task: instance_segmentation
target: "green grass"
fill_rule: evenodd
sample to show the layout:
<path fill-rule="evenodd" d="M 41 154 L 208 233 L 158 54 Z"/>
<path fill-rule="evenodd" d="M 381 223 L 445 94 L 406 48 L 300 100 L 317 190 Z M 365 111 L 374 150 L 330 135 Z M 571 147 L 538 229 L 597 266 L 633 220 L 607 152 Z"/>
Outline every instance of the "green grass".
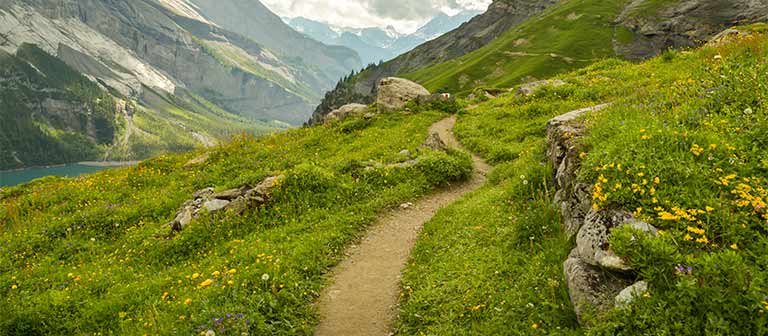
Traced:
<path fill-rule="evenodd" d="M 499 166 L 491 178 L 493 182 L 443 210 L 425 226 L 404 277 L 401 309 L 396 335 L 510 335 L 555 333 L 560 334 L 578 334 L 578 327 L 562 277 L 562 262 L 570 251 L 570 242 L 562 231 L 559 211 L 552 206 L 552 189 L 547 187 L 550 182 L 551 169 L 538 163 L 543 159 L 542 152 L 528 154 L 523 158 Z"/>
<path fill-rule="evenodd" d="M 612 40 L 614 36 L 613 21 L 624 8 L 625 1 L 575 0 L 563 2 L 552 7 L 539 16 L 531 19 L 505 33 L 486 46 L 471 53 L 450 61 L 422 69 L 404 76 L 422 84 L 432 91 L 442 91 L 460 93 L 468 93 L 477 86 L 498 87 L 510 87 L 529 78 L 546 78 L 558 73 L 583 67 L 604 58 L 613 56 Z"/>
<path fill-rule="evenodd" d="M 428 224 L 404 279 L 406 293 L 399 325 L 400 334 L 559 334 L 566 330 L 594 335 L 763 335 L 768 333 L 768 286 L 766 250 L 768 246 L 766 202 L 768 198 L 768 158 L 766 154 L 768 82 L 766 78 L 768 37 L 746 37 L 721 47 L 683 52 L 671 52 L 645 63 L 636 65 L 614 60 L 600 62 L 564 76 L 566 86 L 541 88 L 532 97 L 504 96 L 461 115 L 456 129 L 463 143 L 499 164 L 493 180 L 497 183 L 448 208 Z M 602 187 L 594 190 L 594 204 L 600 208 L 624 208 L 662 230 L 660 238 L 649 238 L 627 230 L 615 230 L 610 246 L 637 269 L 637 278 L 650 282 L 650 293 L 627 308 L 585 317 L 590 328 L 576 330 L 567 309 L 557 308 L 560 296 L 538 297 L 548 280 L 562 281 L 560 265 L 573 244 L 560 238 L 558 220 L 549 219 L 547 201 L 552 184 L 534 183 L 521 197 L 517 175 L 531 176 L 541 168 L 546 119 L 574 109 L 612 101 L 612 107 L 584 118 L 590 132 L 583 141 L 585 160 L 579 174 L 580 181 Z M 556 231 L 547 235 L 532 235 L 537 245 L 522 259 L 527 247 L 516 233 L 532 222 L 535 229 L 546 225 Z M 694 268 L 690 274 L 675 272 L 677 265 Z M 501 281 L 489 271 L 498 270 L 508 277 Z M 510 289 L 516 282 L 523 284 L 522 294 Z M 533 207 L 534 221 L 519 221 L 529 213 Z M 556 305 L 542 307 L 535 299 Z M 500 302 L 516 309 L 504 310 Z"/>
<path fill-rule="evenodd" d="M 212 151 L 210 159 L 203 166 L 186 168 L 183 164 L 200 153 L 157 157 L 132 168 L 111 170 L 76 179 L 49 178 L 1 191 L 0 198 L 0 289 L 0 334 L 46 335 L 51 334 L 192 334 L 202 325 L 218 329 L 210 319 L 243 313 L 242 318 L 227 318 L 228 332 L 218 334 L 291 335 L 311 334 L 317 318 L 312 304 L 324 285 L 324 273 L 342 257 L 342 252 L 382 209 L 421 195 L 439 185 L 466 178 L 471 170 L 468 156 L 457 152 L 449 154 L 417 150 L 431 124 L 448 115 L 436 112 L 426 112 L 410 116 L 395 114 L 377 117 L 372 120 L 354 119 L 328 126 L 295 130 L 257 140 L 245 136 Z M 264 177 L 277 174 L 287 175 L 268 204 L 241 217 L 230 213 L 201 217 L 172 240 L 163 238 L 169 229 L 161 227 L 172 219 L 176 210 L 195 190 L 210 186 L 223 189 L 259 183 Z M 386 163 L 398 161 L 401 149 L 407 149 L 421 157 L 421 163 L 411 168 L 366 170 L 363 163 L 371 160 Z M 206 288 L 198 288 L 208 278 L 214 283 Z"/>

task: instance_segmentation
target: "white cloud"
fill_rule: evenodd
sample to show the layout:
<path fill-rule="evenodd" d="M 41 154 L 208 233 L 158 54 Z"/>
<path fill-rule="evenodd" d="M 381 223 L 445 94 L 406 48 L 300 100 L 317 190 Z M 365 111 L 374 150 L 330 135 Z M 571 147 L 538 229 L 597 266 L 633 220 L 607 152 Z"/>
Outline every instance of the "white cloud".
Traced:
<path fill-rule="evenodd" d="M 382 27 L 393 26 L 400 32 L 408 33 L 416 30 L 439 11 L 453 14 L 462 9 L 485 10 L 492 0 L 262 0 L 269 8 L 280 16 L 295 17 L 300 16 L 338 26 L 359 28 L 368 27 Z"/>

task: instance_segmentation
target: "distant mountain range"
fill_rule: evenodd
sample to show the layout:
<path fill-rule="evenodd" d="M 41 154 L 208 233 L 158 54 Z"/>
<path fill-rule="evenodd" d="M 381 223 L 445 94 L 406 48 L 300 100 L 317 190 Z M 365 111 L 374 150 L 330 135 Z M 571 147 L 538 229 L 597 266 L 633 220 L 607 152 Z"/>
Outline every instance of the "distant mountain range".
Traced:
<path fill-rule="evenodd" d="M 390 26 L 384 29 L 376 27 L 364 28 L 351 28 L 335 26 L 303 17 L 282 18 L 288 25 L 311 38 L 332 46 L 343 46 L 354 50 L 358 53 L 365 64 L 376 63 L 389 60 L 411 50 L 417 46 L 440 36 L 456 28 L 483 12 L 477 11 L 463 11 L 453 16 L 440 13 L 415 32 L 410 34 L 399 33 L 394 27 Z"/>
<path fill-rule="evenodd" d="M 183 151 L 214 144 L 240 132 L 262 133 L 305 121 L 326 90 L 332 89 L 339 79 L 363 65 L 354 50 L 339 46 L 328 46 L 295 31 L 257 0 L 5 0 L 0 3 L 0 169 L 93 160 L 135 160 L 170 151 Z"/>

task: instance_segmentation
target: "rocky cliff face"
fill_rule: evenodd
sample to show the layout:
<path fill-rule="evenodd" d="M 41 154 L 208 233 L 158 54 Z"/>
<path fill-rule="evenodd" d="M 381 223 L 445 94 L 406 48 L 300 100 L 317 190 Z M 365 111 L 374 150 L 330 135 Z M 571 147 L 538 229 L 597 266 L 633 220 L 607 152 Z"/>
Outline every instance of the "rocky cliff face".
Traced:
<path fill-rule="evenodd" d="M 252 23 L 251 28 L 233 32 L 225 28 L 229 24 L 214 22 L 217 17 L 206 18 L 185 0 L 147 0 L 127 1 L 65 0 L 53 1 L 31 0 L 11 0 L 0 3 L 0 48 L 12 53 L 23 43 L 35 43 L 48 53 L 58 56 L 74 68 L 102 81 L 108 86 L 129 97 L 140 97 L 144 85 L 174 94 L 179 87 L 191 90 L 232 112 L 255 119 L 274 119 L 295 123 L 305 120 L 323 91 L 331 87 L 335 80 L 360 64 L 353 52 L 344 49 L 325 48 L 318 43 L 305 42 L 320 51 L 311 57 L 296 59 L 265 47 L 251 39 L 261 36 L 249 33 L 257 30 L 269 31 L 280 27 L 262 27 Z M 241 19 L 261 8 L 246 8 L 239 12 Z M 230 0 L 216 3 L 223 8 L 231 8 L 223 5 L 239 2 Z"/>
<path fill-rule="evenodd" d="M 617 21 L 620 26 L 625 28 L 633 34 L 629 41 L 615 41 L 614 48 L 618 55 L 634 60 L 645 59 L 656 55 L 661 51 L 671 48 L 694 47 L 707 40 L 724 29 L 736 25 L 768 20 L 768 2 L 760 0 L 685 0 L 673 1 L 658 5 L 646 0 L 635 0 L 630 3 Z"/>
<path fill-rule="evenodd" d="M 324 101 L 316 108 L 311 123 L 321 120 L 323 115 L 345 104 L 354 102 L 371 103 L 375 94 L 376 84 L 382 78 L 410 72 L 426 66 L 435 64 L 456 58 L 478 49 L 485 45 L 512 27 L 541 12 L 559 1 L 555 0 L 539 0 L 533 1 L 511 0 L 495 0 L 485 13 L 475 17 L 458 28 L 442 36 L 423 44 L 408 52 L 384 64 L 370 67 L 358 75 L 352 78 L 346 83 L 342 83 L 339 88 L 326 94 Z M 350 101 L 354 98 L 360 100 L 360 96 L 365 97 L 360 101 Z"/>

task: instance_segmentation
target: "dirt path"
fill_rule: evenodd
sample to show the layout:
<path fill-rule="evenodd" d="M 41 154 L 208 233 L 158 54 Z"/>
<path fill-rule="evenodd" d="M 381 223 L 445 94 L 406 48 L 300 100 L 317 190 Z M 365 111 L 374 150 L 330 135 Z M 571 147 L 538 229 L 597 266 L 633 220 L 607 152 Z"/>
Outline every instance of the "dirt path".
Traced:
<path fill-rule="evenodd" d="M 409 208 L 393 210 L 383 215 L 370 229 L 360 244 L 352 247 L 347 252 L 348 257 L 331 272 L 332 282 L 321 294 L 319 305 L 321 320 L 315 335 L 320 336 L 339 336 L 362 335 L 368 336 L 389 335 L 397 313 L 396 308 L 400 291 L 401 272 L 405 267 L 413 247 L 424 224 L 434 216 L 438 210 L 458 200 L 461 196 L 478 188 L 486 181 L 485 175 L 491 167 L 474 155 L 475 172 L 470 181 L 441 190 L 419 200 Z M 430 133 L 438 133 L 448 146 L 455 148 L 462 148 L 452 133 L 456 120 L 454 115 L 435 124 L 430 129 Z"/>

